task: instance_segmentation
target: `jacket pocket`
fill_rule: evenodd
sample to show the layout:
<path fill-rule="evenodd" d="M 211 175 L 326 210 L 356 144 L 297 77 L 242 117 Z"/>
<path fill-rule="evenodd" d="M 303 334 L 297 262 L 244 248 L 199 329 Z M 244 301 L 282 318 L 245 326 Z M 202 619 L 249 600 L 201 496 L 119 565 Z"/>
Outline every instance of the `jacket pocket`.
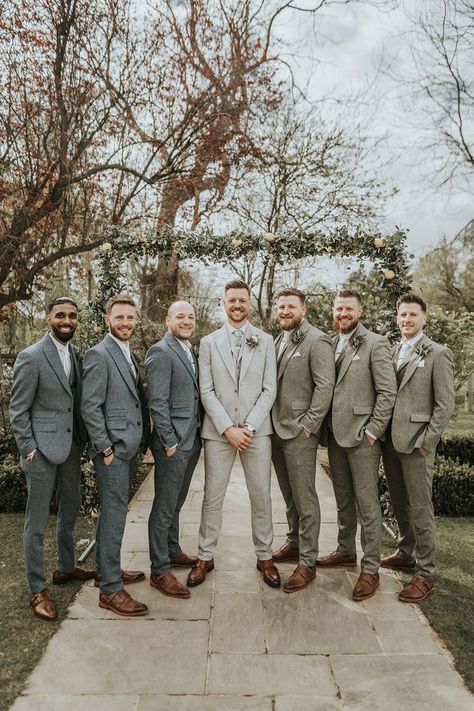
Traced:
<path fill-rule="evenodd" d="M 111 408 L 106 411 L 106 416 L 110 418 L 118 418 L 125 417 L 127 411 L 123 408 Z"/>
<path fill-rule="evenodd" d="M 187 418 L 191 417 L 191 411 L 188 406 L 185 408 L 170 408 L 170 413 L 171 417 L 176 418 Z"/>
<path fill-rule="evenodd" d="M 372 415 L 373 411 L 373 407 L 371 406 L 354 406 L 353 410 L 353 414 L 356 415 Z"/>
<path fill-rule="evenodd" d="M 123 430 L 127 429 L 127 424 L 125 420 L 123 419 L 118 419 L 110 418 L 110 416 L 107 420 L 107 428 L 110 430 Z"/>
<path fill-rule="evenodd" d="M 426 423 L 430 422 L 431 419 L 431 415 L 427 414 L 418 413 L 414 413 L 410 415 L 410 421 L 416 423 Z"/>
<path fill-rule="evenodd" d="M 55 432 L 57 428 L 56 422 L 51 419 L 47 419 L 41 420 L 43 419 L 32 418 L 32 427 L 34 432 Z"/>
<path fill-rule="evenodd" d="M 304 411 L 306 412 L 308 408 L 308 403 L 300 401 L 293 402 L 292 409 L 292 410 L 297 411 Z"/>

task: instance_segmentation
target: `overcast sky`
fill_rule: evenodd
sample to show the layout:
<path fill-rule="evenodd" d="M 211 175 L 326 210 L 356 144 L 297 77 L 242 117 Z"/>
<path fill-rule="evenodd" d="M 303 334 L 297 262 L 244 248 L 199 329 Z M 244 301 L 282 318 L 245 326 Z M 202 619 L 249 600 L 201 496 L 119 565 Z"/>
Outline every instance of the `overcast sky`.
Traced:
<path fill-rule="evenodd" d="M 420 151 L 419 134 L 404 118 L 411 102 L 408 97 L 402 99 L 392 81 L 376 69 L 382 55 L 387 63 L 395 59 L 396 66 L 401 68 L 410 61 L 407 42 L 410 24 L 402 6 L 389 10 L 362 4 L 329 8 L 318 18 L 317 34 L 308 13 L 285 13 L 275 33 L 290 43 L 292 57 L 287 57 L 295 68 L 295 76 L 302 86 L 308 82 L 308 96 L 316 100 L 325 94 L 337 97 L 351 94 L 368 82 L 373 84 L 371 99 L 360 116 L 370 116 L 370 134 L 386 137 L 379 146 L 382 165 L 378 173 L 391 184 L 399 188 L 399 193 L 387 204 L 385 224 L 381 228 L 391 232 L 396 225 L 409 229 L 409 247 L 418 256 L 438 242 L 443 235 L 452 236 L 474 217 L 473 199 L 463 192 L 436 189 L 429 181 L 430 174 L 434 178 L 431 158 Z M 336 116 L 341 116 L 341 106 L 327 101 L 328 110 Z M 409 7 L 414 8 L 419 0 L 409 0 Z"/>

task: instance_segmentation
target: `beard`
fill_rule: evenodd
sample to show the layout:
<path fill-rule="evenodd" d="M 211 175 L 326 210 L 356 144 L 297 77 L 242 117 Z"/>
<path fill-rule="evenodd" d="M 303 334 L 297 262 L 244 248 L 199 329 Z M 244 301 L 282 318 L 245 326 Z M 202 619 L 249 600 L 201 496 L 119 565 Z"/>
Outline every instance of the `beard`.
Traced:
<path fill-rule="evenodd" d="M 123 342 L 127 342 L 131 337 L 134 329 L 128 330 L 126 332 L 122 332 L 118 329 L 114 327 L 111 325 L 109 325 L 109 330 L 111 334 L 119 340 Z"/>
<path fill-rule="evenodd" d="M 68 343 L 73 337 L 76 329 L 72 329 L 66 332 L 61 331 L 57 326 L 51 325 L 51 329 L 57 339 L 63 343 Z"/>
<path fill-rule="evenodd" d="M 346 333 L 353 331 L 357 327 L 360 319 L 356 317 L 349 321 L 345 320 L 341 322 L 341 321 L 334 319 L 333 324 L 334 329 L 338 331 L 343 334 L 348 334 Z"/>
<path fill-rule="evenodd" d="M 286 319 L 282 321 L 280 320 L 279 322 L 280 326 L 283 331 L 289 331 L 294 329 L 298 327 L 301 323 L 303 319 L 303 317 L 299 318 L 300 317 L 296 317 L 292 319 Z"/>

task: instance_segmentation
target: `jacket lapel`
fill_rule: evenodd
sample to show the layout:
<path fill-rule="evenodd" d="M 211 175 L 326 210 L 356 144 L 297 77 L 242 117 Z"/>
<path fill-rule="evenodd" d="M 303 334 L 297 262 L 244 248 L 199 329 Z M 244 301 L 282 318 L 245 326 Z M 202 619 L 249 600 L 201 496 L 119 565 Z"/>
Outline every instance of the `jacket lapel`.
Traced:
<path fill-rule="evenodd" d="M 214 342 L 229 373 L 234 382 L 236 382 L 236 372 L 233 354 L 231 350 L 226 327 L 225 325 L 214 334 Z"/>
<path fill-rule="evenodd" d="M 42 339 L 43 347 L 43 351 L 48 362 L 64 388 L 68 394 L 72 396 L 72 393 L 70 385 L 63 368 L 59 354 L 56 347 L 52 341 L 52 339 L 48 332 Z M 71 368 L 73 366 L 71 361 Z M 72 355 L 70 360 L 72 361 Z"/>
<path fill-rule="evenodd" d="M 164 337 L 166 342 L 170 348 L 177 356 L 185 366 L 192 377 L 195 385 L 197 388 L 197 378 L 192 366 L 183 349 L 172 334 L 166 333 Z"/>
<path fill-rule="evenodd" d="M 240 350 L 241 363 L 240 370 L 240 380 L 244 377 L 248 369 L 253 358 L 254 354 L 258 349 L 258 346 L 253 348 L 249 347 L 246 342 L 247 338 L 254 336 L 258 337 L 258 333 L 256 329 L 249 323 L 246 329 L 243 341 Z"/>
<path fill-rule="evenodd" d="M 355 354 L 351 346 L 351 340 L 358 335 L 363 335 L 368 332 L 363 325 L 359 323 L 356 329 L 351 338 L 347 344 L 347 349 L 341 363 L 337 379 L 337 384 L 341 381 L 348 369 L 350 365 Z"/>
<path fill-rule="evenodd" d="M 399 391 L 407 384 L 415 372 L 417 368 L 420 361 L 419 356 L 414 352 L 405 367 L 402 364 L 402 368 L 404 367 L 405 371 L 399 387 Z M 429 343 L 429 339 L 424 335 L 418 342 L 415 347 L 421 346 L 421 345 Z"/>
<path fill-rule="evenodd" d="M 295 330 L 304 336 L 296 345 L 291 341 L 291 335 L 290 338 L 290 342 L 287 347 L 280 360 L 278 367 L 278 379 L 281 378 L 288 364 L 290 359 L 304 340 L 309 329 L 309 324 L 305 319 Z"/>
<path fill-rule="evenodd" d="M 133 395 L 139 399 L 137 385 L 133 378 L 133 376 L 129 366 L 120 346 L 107 334 L 104 339 L 104 344 L 107 350 L 114 361 L 123 379 Z"/>

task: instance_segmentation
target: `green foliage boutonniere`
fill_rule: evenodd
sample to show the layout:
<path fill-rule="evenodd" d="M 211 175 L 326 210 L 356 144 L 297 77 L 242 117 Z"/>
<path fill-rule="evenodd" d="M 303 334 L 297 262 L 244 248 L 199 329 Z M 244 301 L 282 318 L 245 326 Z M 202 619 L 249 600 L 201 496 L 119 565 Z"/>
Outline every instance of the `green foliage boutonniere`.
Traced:
<path fill-rule="evenodd" d="M 432 348 L 429 344 L 421 344 L 414 348 L 414 353 L 416 356 L 417 360 L 421 362 L 427 355 L 431 352 Z"/>
<path fill-rule="evenodd" d="M 254 335 L 252 336 L 248 336 L 245 341 L 247 345 L 250 349 L 253 349 L 258 347 L 260 343 L 260 339 L 258 336 Z"/>
<path fill-rule="evenodd" d="M 350 346 L 354 353 L 356 353 L 361 346 L 362 346 L 365 341 L 365 336 L 362 334 L 358 334 L 351 338 L 350 341 Z"/>
<path fill-rule="evenodd" d="M 297 346 L 303 339 L 305 334 L 301 333 L 298 329 L 295 329 L 292 334 L 291 333 L 290 339 L 293 345 Z"/>

